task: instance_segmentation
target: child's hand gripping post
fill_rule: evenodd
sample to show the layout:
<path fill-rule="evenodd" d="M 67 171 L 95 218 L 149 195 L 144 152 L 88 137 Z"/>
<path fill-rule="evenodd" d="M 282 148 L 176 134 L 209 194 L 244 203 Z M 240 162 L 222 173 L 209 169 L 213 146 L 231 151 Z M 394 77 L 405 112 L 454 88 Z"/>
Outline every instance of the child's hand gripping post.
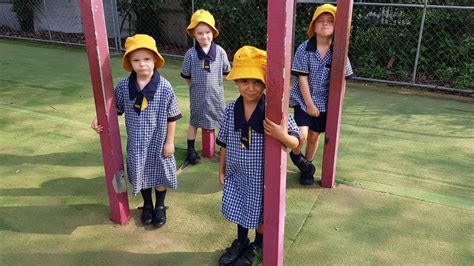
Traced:
<path fill-rule="evenodd" d="M 91 124 L 91 128 L 98 134 L 99 134 L 103 131 L 103 127 L 100 125 L 98 123 L 97 117 L 95 117 L 92 122 Z"/>
<path fill-rule="evenodd" d="M 277 124 L 273 122 L 267 117 L 264 121 L 264 128 L 265 134 L 269 135 L 270 136 L 279 141 L 288 148 L 293 149 L 297 147 L 299 143 L 298 139 L 295 137 L 288 134 L 288 121 L 286 117 L 282 117 L 281 123 Z"/>

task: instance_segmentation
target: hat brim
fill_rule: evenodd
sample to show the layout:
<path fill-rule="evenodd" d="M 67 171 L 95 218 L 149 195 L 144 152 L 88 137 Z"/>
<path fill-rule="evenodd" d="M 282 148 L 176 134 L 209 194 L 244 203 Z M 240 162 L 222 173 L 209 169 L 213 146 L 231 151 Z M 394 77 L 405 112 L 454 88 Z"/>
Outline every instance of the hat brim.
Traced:
<path fill-rule="evenodd" d="M 213 26 L 208 23 L 207 21 L 201 20 L 195 20 L 197 21 L 193 21 L 188 25 L 187 29 L 187 33 L 189 36 L 194 38 L 193 31 L 194 33 L 194 28 L 196 28 L 197 27 L 199 23 L 204 23 L 210 27 L 212 27 L 211 28 L 213 32 L 213 38 L 215 38 L 219 35 L 219 31 Z"/>
<path fill-rule="evenodd" d="M 127 50 L 122 58 L 122 64 L 124 69 L 129 72 L 133 72 L 133 68 L 130 63 L 128 59 L 128 55 L 132 52 L 139 49 L 147 49 L 154 53 L 157 57 L 157 59 L 155 62 L 155 70 L 161 68 L 164 64 L 165 60 L 164 59 L 158 51 L 149 48 L 142 45 L 137 45 L 133 46 L 128 49 Z"/>
<path fill-rule="evenodd" d="M 260 68 L 240 67 L 235 67 L 231 69 L 231 72 L 227 75 L 226 79 L 229 80 L 251 79 L 256 79 L 262 81 L 265 85 L 266 83 L 266 77 L 265 72 L 264 70 Z"/>

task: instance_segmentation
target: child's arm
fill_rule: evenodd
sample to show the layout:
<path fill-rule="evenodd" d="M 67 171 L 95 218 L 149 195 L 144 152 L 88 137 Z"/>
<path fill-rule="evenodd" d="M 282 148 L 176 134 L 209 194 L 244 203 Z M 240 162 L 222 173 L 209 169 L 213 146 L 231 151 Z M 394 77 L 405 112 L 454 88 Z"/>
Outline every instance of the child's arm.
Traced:
<path fill-rule="evenodd" d="M 278 140 L 284 145 L 288 148 L 293 149 L 294 149 L 299 146 L 299 142 L 298 138 L 292 135 L 288 134 L 288 121 L 286 117 L 283 117 L 281 122 L 280 125 L 277 124 L 273 122 L 268 118 L 265 118 L 264 123 L 264 125 L 265 133 Z"/>
<path fill-rule="evenodd" d="M 95 117 L 92 122 L 91 124 L 91 128 L 95 131 L 96 131 L 97 134 L 100 134 L 102 132 L 103 128 L 102 126 L 98 124 L 98 122 L 97 117 Z"/>
<path fill-rule="evenodd" d="M 314 117 L 318 117 L 320 113 L 319 109 L 315 106 L 311 97 L 309 86 L 308 76 L 299 75 L 298 78 L 300 90 L 307 108 L 307 111 L 309 115 Z"/>
<path fill-rule="evenodd" d="M 169 157 L 173 155 L 175 151 L 174 142 L 174 138 L 176 125 L 176 121 L 172 121 L 167 123 L 167 134 L 166 139 L 163 150 L 163 153 L 165 157 Z"/>
<path fill-rule="evenodd" d="M 220 149 L 219 166 L 219 183 L 224 186 L 225 167 L 226 153 L 226 148 L 222 147 Z"/>

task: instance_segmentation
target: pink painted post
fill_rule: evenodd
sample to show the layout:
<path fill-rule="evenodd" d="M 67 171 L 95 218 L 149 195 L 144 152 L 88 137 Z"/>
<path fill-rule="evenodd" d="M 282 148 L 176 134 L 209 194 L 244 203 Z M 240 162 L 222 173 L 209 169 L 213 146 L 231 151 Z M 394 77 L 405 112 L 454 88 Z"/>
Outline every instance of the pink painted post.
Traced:
<path fill-rule="evenodd" d="M 215 133 L 214 129 L 204 129 L 203 127 L 202 132 L 202 148 L 203 152 L 202 153 L 203 157 L 205 157 L 210 158 L 214 156 L 215 152 Z"/>
<path fill-rule="evenodd" d="M 97 117 L 99 122 L 104 127 L 100 137 L 106 180 L 110 210 L 111 220 L 116 223 L 123 224 L 130 218 L 130 214 L 126 189 L 126 184 L 124 176 L 124 169 L 117 114 L 115 103 L 113 86 L 110 63 L 109 50 L 103 8 L 102 0 L 81 0 L 81 9 L 84 33 L 86 42 L 88 56 Z"/>
<path fill-rule="evenodd" d="M 350 29 L 352 14 L 353 0 L 337 0 L 336 23 L 333 48 L 333 58 L 332 62 L 329 93 L 327 119 L 323 159 L 321 185 L 322 187 L 331 188 L 335 185 L 335 180 L 337 155 L 339 140 L 341 115 L 345 90 L 345 74 L 350 34 Z"/>
<path fill-rule="evenodd" d="M 267 18 L 268 18 L 267 27 L 268 34 L 267 51 L 268 58 L 267 63 L 267 95 L 266 116 L 273 121 L 279 124 L 283 116 L 288 116 L 288 103 L 289 95 L 292 39 L 294 4 L 294 0 L 269 0 Z M 265 144 L 265 175 L 264 188 L 264 240 L 263 261 L 264 265 L 283 265 L 283 259 L 285 211 L 285 194 L 286 184 L 287 154 L 286 150 L 281 143 L 266 135 Z"/>

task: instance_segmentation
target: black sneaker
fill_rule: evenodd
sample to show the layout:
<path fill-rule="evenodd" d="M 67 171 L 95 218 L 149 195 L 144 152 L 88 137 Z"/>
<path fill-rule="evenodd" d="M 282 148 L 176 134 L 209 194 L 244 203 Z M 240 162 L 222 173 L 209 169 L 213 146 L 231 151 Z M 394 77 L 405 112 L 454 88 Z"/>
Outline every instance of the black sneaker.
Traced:
<path fill-rule="evenodd" d="M 294 165 L 298 167 L 299 169 L 299 163 L 300 165 L 299 160 L 300 162 L 299 157 L 302 156 L 301 154 L 299 155 L 294 154 L 293 151 L 290 151 L 290 158 Z"/>
<path fill-rule="evenodd" d="M 247 239 L 246 243 L 245 245 L 241 243 L 236 239 L 237 240 L 234 240 L 231 246 L 232 247 L 227 248 L 225 253 L 219 258 L 219 264 L 220 266 L 227 265 L 232 265 L 243 252 L 247 249 L 249 240 Z"/>
<path fill-rule="evenodd" d="M 189 163 L 193 165 L 197 164 L 200 160 L 201 159 L 198 153 L 194 150 L 188 150 L 187 154 L 187 158 L 186 159 Z"/>
<path fill-rule="evenodd" d="M 314 175 L 316 171 L 316 169 L 314 165 L 310 162 L 302 155 L 296 155 L 292 152 L 290 152 L 290 157 L 293 163 L 297 166 L 301 173 L 300 176 L 300 184 L 303 185 L 312 185 L 314 182 Z"/>
<path fill-rule="evenodd" d="M 242 254 L 242 255 L 238 257 L 234 265 L 239 266 L 250 266 L 254 264 L 255 261 L 257 265 L 262 265 L 262 257 L 263 251 L 261 247 L 259 247 L 253 243 L 251 243 L 247 248 Z"/>
<path fill-rule="evenodd" d="M 312 185 L 314 182 L 314 174 L 316 171 L 315 166 L 312 164 L 308 162 L 309 164 L 307 168 L 300 172 L 300 184 L 303 185 L 307 186 L 308 185 Z"/>
<path fill-rule="evenodd" d="M 142 224 L 146 225 L 151 224 L 153 215 L 153 205 L 145 205 L 147 206 L 143 206 L 142 210 L 141 219 Z"/>
<path fill-rule="evenodd" d="M 301 155 L 295 155 L 291 150 L 290 155 L 290 157 L 293 163 L 301 172 L 306 171 L 310 171 L 312 167 L 314 170 L 314 165 L 305 158 L 305 156 Z M 313 172 L 312 174 L 314 174 Z"/>
<path fill-rule="evenodd" d="M 153 216 L 152 223 L 154 227 L 159 228 L 166 224 L 166 210 L 165 206 L 156 206 L 154 211 Z"/>

